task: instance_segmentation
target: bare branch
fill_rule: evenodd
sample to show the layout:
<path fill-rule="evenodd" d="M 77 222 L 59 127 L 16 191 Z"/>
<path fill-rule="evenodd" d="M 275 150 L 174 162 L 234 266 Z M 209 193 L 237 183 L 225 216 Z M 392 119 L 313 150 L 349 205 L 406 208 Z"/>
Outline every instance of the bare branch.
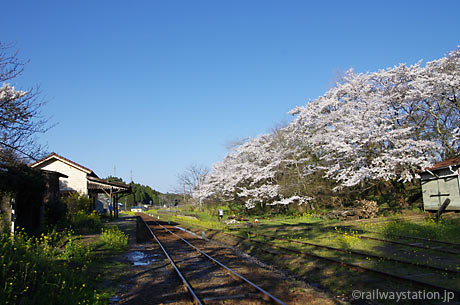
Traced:
<path fill-rule="evenodd" d="M 10 160 L 11 150 L 18 158 L 35 160 L 40 156 L 42 149 L 36 140 L 37 133 L 43 133 L 49 130 L 48 119 L 41 116 L 41 110 L 45 102 L 39 99 L 39 90 L 35 88 L 24 90 L 16 88 L 5 81 L 11 81 L 20 75 L 24 70 L 25 62 L 20 61 L 17 57 L 18 51 L 12 49 L 12 44 L 5 44 L 0 42 L 0 83 L 0 102 L 0 161 L 6 160 Z"/>

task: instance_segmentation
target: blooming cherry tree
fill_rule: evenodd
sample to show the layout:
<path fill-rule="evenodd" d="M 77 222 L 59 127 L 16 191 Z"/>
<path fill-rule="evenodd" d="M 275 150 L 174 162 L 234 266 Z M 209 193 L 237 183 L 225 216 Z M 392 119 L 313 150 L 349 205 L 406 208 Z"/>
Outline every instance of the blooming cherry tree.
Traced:
<path fill-rule="evenodd" d="M 316 99 L 289 112 L 295 117 L 287 126 L 267 135 L 262 135 L 247 141 L 234 149 L 220 162 L 216 163 L 201 189 L 201 195 L 207 198 L 218 194 L 227 200 L 240 200 L 248 209 L 259 205 L 285 205 L 295 203 L 301 204 L 311 199 L 304 191 L 286 191 L 280 183 L 286 172 L 295 172 L 297 179 L 306 185 L 311 174 L 322 173 L 325 178 L 336 182 L 335 190 L 359 185 L 373 181 L 390 180 L 408 181 L 416 178 L 419 170 L 430 165 L 433 161 L 457 154 L 459 148 L 460 104 L 460 50 L 456 50 L 441 59 L 429 62 L 424 66 L 419 62 L 411 66 L 401 65 L 371 73 L 356 73 L 352 70 L 348 71 L 342 82 Z"/>

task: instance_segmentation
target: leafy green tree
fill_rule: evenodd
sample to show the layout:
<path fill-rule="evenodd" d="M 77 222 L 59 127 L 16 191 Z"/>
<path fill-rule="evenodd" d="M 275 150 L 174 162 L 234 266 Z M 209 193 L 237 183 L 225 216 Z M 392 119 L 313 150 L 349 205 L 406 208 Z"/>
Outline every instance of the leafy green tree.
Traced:
<path fill-rule="evenodd" d="M 64 199 L 64 203 L 66 204 L 67 208 L 68 216 L 72 218 L 75 214 L 76 216 L 78 212 L 83 212 L 87 214 L 89 214 L 92 201 L 91 199 L 84 195 L 79 193 L 73 193 Z"/>
<path fill-rule="evenodd" d="M 153 189 L 149 186 L 139 184 L 134 182 L 130 182 L 129 185 L 131 186 L 132 192 L 131 194 L 124 194 L 120 196 L 119 201 L 128 205 L 126 206 L 131 206 L 135 205 L 139 203 L 146 204 L 159 204 L 159 195 L 161 193 Z M 114 182 L 125 183 L 122 178 L 110 176 L 105 179 L 110 182 Z"/>

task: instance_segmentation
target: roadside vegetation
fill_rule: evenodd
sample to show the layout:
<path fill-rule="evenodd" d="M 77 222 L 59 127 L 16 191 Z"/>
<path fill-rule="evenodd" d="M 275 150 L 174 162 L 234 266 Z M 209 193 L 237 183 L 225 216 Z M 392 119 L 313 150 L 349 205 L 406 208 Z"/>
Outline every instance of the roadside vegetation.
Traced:
<path fill-rule="evenodd" d="M 101 282 L 107 275 L 112 266 L 109 258 L 127 248 L 127 235 L 95 213 L 87 213 L 82 209 L 73 211 L 74 215 L 65 220 L 61 220 L 60 224 L 67 224 L 64 228 L 56 226 L 52 229 L 40 234 L 28 235 L 24 229 L 19 230 L 13 238 L 9 233 L 3 233 L 0 237 L 0 264 L 1 268 L 0 277 L 0 299 L 3 304 L 107 304 L 110 296 L 113 292 L 110 287 L 101 288 Z M 75 206 L 84 202 L 76 197 Z"/>

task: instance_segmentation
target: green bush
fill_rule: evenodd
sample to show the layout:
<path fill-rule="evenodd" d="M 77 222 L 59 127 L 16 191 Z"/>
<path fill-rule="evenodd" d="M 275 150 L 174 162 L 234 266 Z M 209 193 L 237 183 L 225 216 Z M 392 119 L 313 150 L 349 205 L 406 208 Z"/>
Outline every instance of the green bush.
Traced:
<path fill-rule="evenodd" d="M 100 239 L 102 243 L 103 243 L 105 247 L 110 248 L 117 250 L 121 250 L 127 247 L 128 241 L 128 236 L 123 232 L 116 227 L 108 229 L 103 229 L 102 232 Z"/>
<path fill-rule="evenodd" d="M 92 200 L 85 195 L 78 193 L 73 193 L 68 196 L 69 197 L 64 198 L 64 203 L 66 204 L 67 208 L 68 216 L 72 217 L 71 218 L 79 212 L 89 213 L 92 204 Z"/>
<path fill-rule="evenodd" d="M 231 202 L 228 204 L 229 212 L 229 213 L 239 215 L 241 215 L 245 213 L 245 209 L 243 204 L 236 202 Z"/>
<path fill-rule="evenodd" d="M 79 233 L 99 233 L 103 226 L 100 216 L 94 211 L 92 213 L 88 214 L 83 211 L 79 211 L 73 215 L 71 220 L 72 226 L 75 231 Z"/>
<path fill-rule="evenodd" d="M 49 201 L 44 204 L 44 222 L 45 226 L 50 227 L 58 226 L 61 227 L 65 226 L 67 219 L 67 205 L 61 200 L 56 201 Z"/>
<path fill-rule="evenodd" d="M 69 231 L 67 239 L 64 250 L 60 253 L 59 258 L 66 261 L 73 261 L 82 262 L 82 263 L 91 261 L 91 248 L 87 245 L 85 245 L 80 242 L 75 241 L 73 236 Z"/>
<path fill-rule="evenodd" d="M 50 235 L 43 234 L 38 238 L 29 238 L 20 231 L 13 240 L 8 233 L 0 236 L 0 286 L 0 299 L 3 304 L 19 304 L 23 305 L 34 304 L 38 305 L 71 304 L 105 304 L 106 300 L 88 283 L 87 275 L 81 272 L 85 267 L 71 267 L 65 261 L 61 260 L 54 244 L 59 243 L 61 239 L 59 235 L 54 233 Z"/>

